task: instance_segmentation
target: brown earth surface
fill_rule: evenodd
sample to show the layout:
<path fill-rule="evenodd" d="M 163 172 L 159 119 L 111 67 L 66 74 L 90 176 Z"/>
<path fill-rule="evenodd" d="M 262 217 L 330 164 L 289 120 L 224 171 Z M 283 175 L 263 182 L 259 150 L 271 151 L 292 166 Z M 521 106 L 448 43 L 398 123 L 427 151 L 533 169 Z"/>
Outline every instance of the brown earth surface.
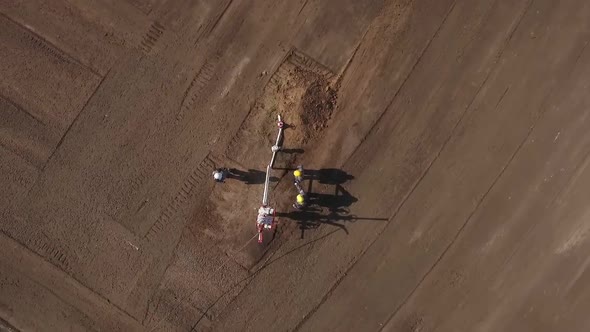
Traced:
<path fill-rule="evenodd" d="M 0 331 L 572 331 L 590 331 L 590 258 L 590 213 L 588 201 L 590 182 L 590 2 L 579 0 L 265 0 L 247 1 L 219 0 L 4 0 L 0 2 L 0 240 Z M 255 222 L 279 113 L 288 126 L 271 178 L 271 203 L 277 210 L 278 227 L 257 244 Z M 305 166 L 309 206 L 300 212 L 291 208 L 296 194 L 289 169 Z M 211 172 L 217 167 L 230 167 L 235 175 L 222 184 L 213 183 Z"/>

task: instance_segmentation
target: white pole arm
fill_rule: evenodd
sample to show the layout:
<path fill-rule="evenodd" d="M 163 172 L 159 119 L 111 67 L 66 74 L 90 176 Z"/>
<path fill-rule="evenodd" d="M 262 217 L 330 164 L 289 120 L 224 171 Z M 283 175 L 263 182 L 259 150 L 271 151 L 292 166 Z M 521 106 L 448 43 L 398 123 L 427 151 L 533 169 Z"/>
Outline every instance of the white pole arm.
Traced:
<path fill-rule="evenodd" d="M 276 156 L 278 152 L 281 148 L 281 139 L 283 134 L 284 124 L 282 120 L 280 115 L 278 115 L 278 120 L 277 124 L 279 128 L 275 145 L 271 148 L 272 152 L 272 156 L 270 164 L 270 167 L 273 168 L 275 162 Z"/>
<path fill-rule="evenodd" d="M 269 198 L 268 196 L 269 192 L 270 172 L 270 170 L 271 168 L 269 164 L 266 169 L 266 176 L 265 180 L 263 196 L 262 205 L 266 207 L 267 206 L 269 205 Z"/>

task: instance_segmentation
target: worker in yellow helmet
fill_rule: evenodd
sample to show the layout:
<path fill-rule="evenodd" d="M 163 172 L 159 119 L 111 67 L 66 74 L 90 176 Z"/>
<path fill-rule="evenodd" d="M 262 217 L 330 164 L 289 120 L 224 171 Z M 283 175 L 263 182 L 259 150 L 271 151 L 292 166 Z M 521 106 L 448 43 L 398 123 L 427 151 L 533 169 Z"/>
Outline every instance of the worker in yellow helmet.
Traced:
<path fill-rule="evenodd" d="M 305 196 L 301 194 L 298 194 L 296 198 L 297 203 L 302 204 L 304 204 L 305 200 Z"/>
<path fill-rule="evenodd" d="M 303 180 L 304 173 L 303 168 L 302 166 L 298 166 L 296 170 L 293 173 L 295 180 L 296 183 L 300 184 Z"/>
<path fill-rule="evenodd" d="M 296 198 L 296 202 L 292 206 L 296 209 L 303 209 L 301 208 L 305 207 L 306 201 L 305 195 L 300 193 L 301 194 L 298 194 Z"/>

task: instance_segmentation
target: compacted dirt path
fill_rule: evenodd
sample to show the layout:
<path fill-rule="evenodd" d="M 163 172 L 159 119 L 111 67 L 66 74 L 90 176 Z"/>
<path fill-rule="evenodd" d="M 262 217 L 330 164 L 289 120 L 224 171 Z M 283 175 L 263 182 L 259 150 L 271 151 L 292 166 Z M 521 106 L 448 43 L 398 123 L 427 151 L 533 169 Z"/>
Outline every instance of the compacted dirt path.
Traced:
<path fill-rule="evenodd" d="M 461 0 L 283 0 L 224 1 L 154 0 L 44 0 L 29 2 L 8 0 L 0 4 L 0 283 L 0 330 L 213 331 L 263 330 L 340 331 L 586 331 L 590 323 L 584 310 L 590 303 L 588 280 L 588 158 L 590 143 L 588 112 L 590 65 L 590 5 L 581 0 Z M 256 214 L 279 113 L 287 123 L 284 145 L 273 172 L 271 200 L 277 209 L 278 228 L 260 246 L 254 239 Z M 310 192 L 311 206 L 301 213 L 292 209 L 295 194 L 289 169 L 301 164 L 309 170 L 303 186 Z M 231 167 L 244 176 L 214 185 L 210 174 L 215 167 Z"/>

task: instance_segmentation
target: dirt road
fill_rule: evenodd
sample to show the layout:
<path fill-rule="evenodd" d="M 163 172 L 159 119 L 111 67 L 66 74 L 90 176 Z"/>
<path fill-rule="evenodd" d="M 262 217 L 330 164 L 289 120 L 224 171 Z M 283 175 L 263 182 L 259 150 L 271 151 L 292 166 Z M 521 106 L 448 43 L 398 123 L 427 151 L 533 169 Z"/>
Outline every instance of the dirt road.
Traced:
<path fill-rule="evenodd" d="M 320 331 L 586 331 L 590 324 L 584 310 L 590 303 L 588 280 L 588 189 L 590 49 L 590 4 L 580 0 L 472 0 L 313 1 L 63 0 L 7 1 L 0 5 L 0 184 L 0 328 L 24 330 L 189 331 L 287 330 Z M 254 222 L 262 191 L 262 178 L 275 137 L 277 113 L 289 124 L 273 178 L 271 199 L 278 212 L 279 227 L 262 245 L 256 244 Z M 300 164 L 310 171 L 304 183 L 313 204 L 303 212 L 293 211 L 294 191 L 288 169 Z M 239 170 L 242 177 L 214 185 L 211 170 L 222 166 Z"/>

